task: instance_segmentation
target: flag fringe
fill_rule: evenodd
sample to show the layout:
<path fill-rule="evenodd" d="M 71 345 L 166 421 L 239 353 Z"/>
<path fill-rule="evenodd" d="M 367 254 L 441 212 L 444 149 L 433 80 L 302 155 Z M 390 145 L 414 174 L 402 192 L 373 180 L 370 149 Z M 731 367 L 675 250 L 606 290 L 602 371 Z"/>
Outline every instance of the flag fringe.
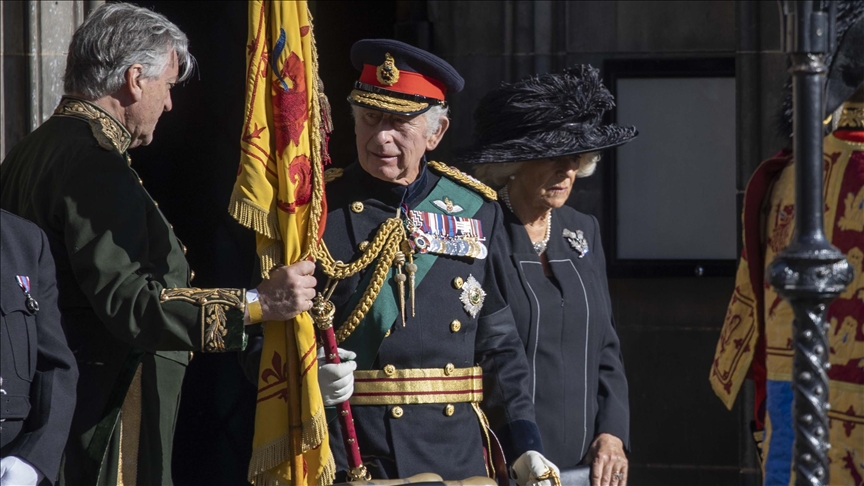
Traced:
<path fill-rule="evenodd" d="M 269 273 L 271 269 L 277 265 L 284 263 L 283 256 L 282 245 L 280 241 L 271 240 L 269 245 L 260 250 L 259 254 L 262 276 L 264 278 L 269 278 Z"/>
<path fill-rule="evenodd" d="M 247 476 L 248 481 L 256 486 L 294 486 L 269 472 L 273 468 L 280 466 L 291 454 L 290 447 L 291 435 L 287 434 L 255 449 L 252 455 Z M 333 484 L 335 480 L 336 467 L 332 452 L 330 452 L 318 472 L 316 486 L 327 486 Z M 323 411 L 315 416 L 315 420 L 324 416 Z M 304 430 L 304 452 L 306 452 L 306 435 Z M 326 419 L 324 419 L 324 434 L 327 434 Z"/>
<path fill-rule="evenodd" d="M 235 190 L 232 193 L 229 203 L 229 214 L 242 225 L 253 230 L 262 235 L 275 240 L 280 240 L 281 238 L 277 216 L 274 212 L 261 207 L 244 196 L 241 191 Z"/>
<path fill-rule="evenodd" d="M 328 431 L 326 417 L 322 406 L 310 420 L 303 424 L 302 441 L 302 452 L 304 453 L 319 446 L 328 435 Z"/>

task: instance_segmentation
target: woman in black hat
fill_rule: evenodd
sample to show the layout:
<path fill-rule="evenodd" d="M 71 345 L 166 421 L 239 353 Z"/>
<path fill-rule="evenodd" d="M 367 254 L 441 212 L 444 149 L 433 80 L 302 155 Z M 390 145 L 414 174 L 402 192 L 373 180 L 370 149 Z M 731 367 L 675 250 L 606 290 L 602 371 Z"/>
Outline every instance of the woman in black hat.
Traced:
<path fill-rule="evenodd" d="M 597 219 L 565 205 L 576 178 L 593 174 L 601 150 L 628 142 L 638 134 L 634 128 L 600 124 L 603 113 L 614 106 L 613 97 L 601 83 L 598 70 L 582 64 L 559 74 L 548 74 L 501 86 L 485 95 L 475 113 L 475 145 L 461 154 L 462 163 L 479 164 L 476 176 L 498 190 L 512 252 L 508 299 L 531 367 L 530 393 L 533 398 L 546 456 L 563 470 L 581 464 L 592 464 L 592 485 L 626 484 L 629 425 L 628 393 L 618 337 L 614 325 Z"/>

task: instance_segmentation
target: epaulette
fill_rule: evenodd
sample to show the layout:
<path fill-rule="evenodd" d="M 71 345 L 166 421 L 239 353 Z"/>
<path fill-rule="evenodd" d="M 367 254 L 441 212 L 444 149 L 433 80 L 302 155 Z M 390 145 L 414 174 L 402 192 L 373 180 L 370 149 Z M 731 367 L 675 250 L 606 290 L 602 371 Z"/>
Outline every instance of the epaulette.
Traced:
<path fill-rule="evenodd" d="M 497 201 L 498 197 L 495 190 L 471 176 L 453 167 L 437 161 L 429 161 L 428 166 L 435 171 L 468 187 L 479 193 L 485 198 L 490 201 Z"/>
<path fill-rule="evenodd" d="M 325 183 L 329 183 L 334 181 L 340 177 L 342 177 L 344 173 L 344 169 L 340 168 L 332 168 L 325 170 L 323 174 L 323 178 Z"/>

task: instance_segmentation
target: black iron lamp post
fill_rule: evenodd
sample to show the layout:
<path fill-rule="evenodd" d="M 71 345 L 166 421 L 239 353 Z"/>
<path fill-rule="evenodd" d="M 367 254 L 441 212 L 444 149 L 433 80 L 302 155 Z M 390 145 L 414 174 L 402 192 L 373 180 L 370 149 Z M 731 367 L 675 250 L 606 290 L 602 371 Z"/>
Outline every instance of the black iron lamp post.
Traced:
<path fill-rule="evenodd" d="M 789 301 L 794 311 L 793 410 L 795 424 L 794 465 L 797 485 L 829 485 L 828 450 L 830 446 L 828 431 L 828 346 L 826 336 L 829 324 L 825 322 L 825 312 L 828 304 L 839 295 L 852 280 L 852 271 L 843 254 L 826 240 L 823 228 L 823 135 L 824 101 L 823 90 L 827 70 L 822 57 L 830 51 L 833 40 L 834 4 L 828 1 L 783 1 L 782 5 L 786 26 L 785 48 L 792 62 L 794 114 L 795 200 L 795 231 L 790 245 L 778 255 L 768 268 L 766 277 L 782 296 Z"/>

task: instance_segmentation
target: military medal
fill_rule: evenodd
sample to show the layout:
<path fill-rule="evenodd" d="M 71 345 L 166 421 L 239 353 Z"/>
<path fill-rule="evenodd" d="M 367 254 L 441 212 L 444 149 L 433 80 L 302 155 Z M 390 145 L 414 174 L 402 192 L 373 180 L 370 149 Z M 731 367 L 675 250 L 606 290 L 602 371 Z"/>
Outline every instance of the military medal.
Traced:
<path fill-rule="evenodd" d="M 489 253 L 483 242 L 485 240 L 481 222 L 477 219 L 453 216 L 423 211 L 409 211 L 409 228 L 411 228 L 411 247 L 420 253 L 430 253 L 482 259 Z M 447 197 L 433 202 L 444 210 L 450 209 L 455 212 L 463 209 L 454 203 Z"/>
<path fill-rule="evenodd" d="M 461 288 L 462 292 L 460 296 L 460 300 L 463 304 L 464 309 L 472 318 L 476 318 L 482 307 L 486 294 L 477 280 L 470 273 L 468 277 L 464 282 Z"/>
<path fill-rule="evenodd" d="M 30 280 L 29 276 L 16 276 L 16 279 L 20 287 L 24 292 L 26 300 L 26 306 L 29 311 L 34 314 L 39 311 L 39 305 L 37 301 L 33 298 L 30 292 L 31 288 Z"/>
<path fill-rule="evenodd" d="M 578 254 L 578 258 L 582 258 L 589 253 L 588 245 L 582 230 L 577 230 L 575 233 L 565 228 L 563 231 L 563 237 L 568 241 L 571 246 Z"/>

